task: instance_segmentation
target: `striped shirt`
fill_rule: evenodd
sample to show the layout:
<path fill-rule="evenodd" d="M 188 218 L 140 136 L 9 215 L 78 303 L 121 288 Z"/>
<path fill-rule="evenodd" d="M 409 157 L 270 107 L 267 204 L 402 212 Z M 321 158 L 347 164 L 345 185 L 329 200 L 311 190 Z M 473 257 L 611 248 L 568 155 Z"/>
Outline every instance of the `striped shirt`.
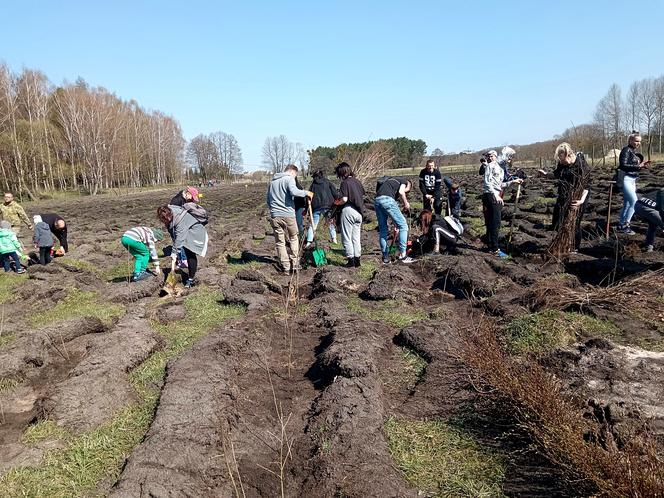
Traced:
<path fill-rule="evenodd" d="M 153 231 L 147 227 L 135 227 L 125 232 L 123 236 L 139 242 L 141 242 L 147 245 L 149 249 L 151 259 L 154 263 L 156 267 L 159 267 L 159 261 L 155 244 L 156 240 Z"/>

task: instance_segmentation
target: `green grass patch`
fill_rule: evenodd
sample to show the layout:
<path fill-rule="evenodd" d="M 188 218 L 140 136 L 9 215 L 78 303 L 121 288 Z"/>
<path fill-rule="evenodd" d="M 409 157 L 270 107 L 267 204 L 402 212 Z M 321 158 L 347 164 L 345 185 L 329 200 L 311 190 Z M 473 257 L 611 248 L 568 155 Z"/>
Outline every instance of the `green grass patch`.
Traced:
<path fill-rule="evenodd" d="M 408 375 L 413 377 L 417 381 L 421 379 L 425 372 L 428 362 L 414 350 L 408 347 L 401 347 L 401 357 L 403 361 L 405 370 Z"/>
<path fill-rule="evenodd" d="M 386 421 L 384 428 L 388 439 L 390 452 L 398 467 L 403 473 L 406 479 L 428 496 L 445 497 L 489 497 L 504 496 L 501 487 L 505 472 L 504 463 L 497 455 L 481 447 L 473 438 L 454 427 L 439 421 L 408 421 L 391 418 Z"/>
<path fill-rule="evenodd" d="M 9 345 L 15 340 L 15 335 L 12 333 L 6 333 L 6 332 L 1 335 L 0 336 L 0 349 Z"/>
<path fill-rule="evenodd" d="M 614 338 L 620 335 L 620 330 L 610 322 L 579 313 L 554 310 L 547 310 L 525 315 L 514 320 L 506 327 L 504 337 L 508 351 L 514 354 L 533 353 L 541 353 L 573 343 L 576 339 L 577 334 L 584 336 L 596 336 Z"/>
<path fill-rule="evenodd" d="M 244 311 L 243 307 L 218 304 L 223 295 L 205 287 L 201 287 L 185 299 L 186 319 L 166 325 L 153 324 L 154 328 L 164 337 L 166 343 L 163 349 L 155 353 L 131 372 L 129 378 L 141 401 L 136 405 L 131 405 L 121 410 L 111 422 L 78 436 L 62 435 L 66 443 L 65 448 L 47 452 L 40 466 L 13 469 L 0 478 L 0 496 L 24 496 L 64 498 L 95 495 L 101 481 L 114 482 L 118 477 L 124 462 L 132 450 L 143 438 L 151 423 L 168 361 L 178 356 L 197 340 L 230 318 L 240 316 Z M 48 439 L 56 429 L 47 425 L 34 430 L 34 434 L 23 436 L 38 439 L 45 433 Z"/>
<path fill-rule="evenodd" d="M 10 378 L 2 377 L 0 380 L 0 395 L 11 391 L 17 387 L 21 384 L 20 380 L 14 378 Z"/>
<path fill-rule="evenodd" d="M 124 309 L 121 305 L 105 303 L 100 302 L 96 293 L 73 288 L 69 292 L 67 296 L 52 307 L 40 313 L 31 316 L 28 320 L 31 325 L 36 326 L 41 326 L 73 318 L 82 317 L 95 317 L 100 319 L 105 322 L 109 322 L 123 314 Z"/>
<path fill-rule="evenodd" d="M 414 322 L 427 319 L 428 315 L 424 312 L 415 309 L 398 300 L 386 300 L 375 304 L 371 303 L 366 303 L 356 296 L 350 296 L 347 300 L 347 306 L 348 310 L 368 319 L 381 322 L 396 328 L 402 328 Z"/>
<path fill-rule="evenodd" d="M 464 225 L 465 229 L 472 235 L 478 237 L 485 233 L 486 229 L 484 219 L 480 217 L 471 217 L 464 219 Z"/>
<path fill-rule="evenodd" d="M 13 272 L 3 273 L 0 276 L 0 304 L 2 304 L 11 301 L 15 294 L 17 287 L 26 280 L 25 274 L 19 275 Z"/>
<path fill-rule="evenodd" d="M 103 270 L 97 266 L 87 261 L 64 256 L 64 257 L 55 259 L 54 262 L 63 265 L 67 266 L 72 267 L 81 271 L 88 272 L 101 277 L 103 274 Z"/>
<path fill-rule="evenodd" d="M 357 272 L 358 277 L 366 281 L 370 281 L 373 277 L 375 271 L 376 271 L 377 267 L 376 263 L 372 261 L 362 261 L 361 266 Z"/>
<path fill-rule="evenodd" d="M 363 223 L 361 228 L 365 231 L 373 231 L 377 230 L 378 226 L 378 223 L 376 219 L 375 221 Z"/>
<path fill-rule="evenodd" d="M 225 272 L 231 275 L 235 275 L 242 269 L 257 269 L 261 268 L 262 264 L 257 261 L 247 261 L 243 260 L 240 254 L 228 254 L 226 257 L 226 264 Z"/>
<path fill-rule="evenodd" d="M 34 445 L 40 442 L 50 440 L 64 440 L 68 435 L 68 431 L 64 428 L 57 425 L 54 421 L 48 420 L 42 420 L 28 426 L 21 437 L 21 443 L 28 445 Z"/>

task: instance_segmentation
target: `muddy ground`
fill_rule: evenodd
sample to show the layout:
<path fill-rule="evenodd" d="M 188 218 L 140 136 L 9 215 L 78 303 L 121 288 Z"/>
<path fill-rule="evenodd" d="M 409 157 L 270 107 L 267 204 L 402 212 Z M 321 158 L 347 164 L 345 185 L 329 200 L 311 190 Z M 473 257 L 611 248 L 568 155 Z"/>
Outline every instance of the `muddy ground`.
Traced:
<path fill-rule="evenodd" d="M 140 224 L 155 225 L 154 209 L 174 193 L 170 190 L 26 205 L 28 213 L 56 211 L 69 222 L 71 253 L 46 267 L 32 266 L 25 278 L 14 277 L 2 299 L 2 333 L 0 341 L 0 486 L 6 495 L 39 495 L 31 485 L 23 473 L 49 481 L 54 455 L 110 426 L 137 407 L 147 408 L 138 437 L 125 445 L 87 482 L 54 487 L 50 495 L 171 496 L 478 496 L 471 486 L 446 494 L 445 483 L 433 486 L 413 478 L 396 452 L 386 424 L 441 420 L 472 438 L 479 454 L 498 455 L 503 463 L 500 480 L 483 496 L 577 496 L 594 494 L 593 483 L 575 480 L 543 455 L 513 417 L 509 400 L 484 386 L 457 354 L 464 335 L 483 316 L 500 331 L 530 313 L 523 298 L 540 280 L 566 274 L 565 286 L 606 285 L 664 267 L 661 236 L 655 253 L 639 251 L 646 227 L 635 219 L 632 239 L 600 236 L 607 215 L 608 174 L 598 175 L 590 197 L 581 252 L 564 263 L 545 263 L 542 256 L 553 234 L 548 230 L 556 188 L 552 180 L 530 179 L 524 187 L 515 218 L 509 261 L 499 261 L 483 251 L 479 177 L 459 175 L 468 195 L 463 217 L 467 230 L 457 254 L 421 255 L 413 265 L 380 265 L 373 212 L 369 209 L 362 236 L 365 252 L 362 269 L 345 269 L 341 249 L 322 239 L 330 263 L 323 268 L 306 267 L 293 278 L 275 271 L 273 243 L 264 205 L 265 184 L 239 184 L 204 190 L 204 204 L 211 213 L 209 255 L 201 263 L 199 287 L 179 297 L 159 297 L 160 279 L 128 284 L 131 260 L 118 242 L 124 230 Z M 645 423 L 660 440 L 664 435 L 664 318 L 589 308 L 580 312 L 605 324 L 611 334 L 573 322 L 570 339 L 526 359 L 542 365 L 559 380 L 575 409 L 594 418 L 599 410 L 616 433 L 633 423 Z M 192 319 L 186 301 L 198 293 L 218 293 L 206 307 L 238 306 L 243 310 L 175 350 L 169 331 Z M 142 385 L 135 382 L 143 370 L 163 357 L 166 374 Z M 639 180 L 641 190 L 664 184 L 660 168 Z M 509 192 L 503 218 L 505 237 L 515 210 Z M 34 427 L 50 427 L 49 434 L 34 441 L 26 437 Z M 612 221 L 621 203 L 621 196 L 613 196 Z M 89 311 L 77 313 L 47 313 L 70 308 Z"/>

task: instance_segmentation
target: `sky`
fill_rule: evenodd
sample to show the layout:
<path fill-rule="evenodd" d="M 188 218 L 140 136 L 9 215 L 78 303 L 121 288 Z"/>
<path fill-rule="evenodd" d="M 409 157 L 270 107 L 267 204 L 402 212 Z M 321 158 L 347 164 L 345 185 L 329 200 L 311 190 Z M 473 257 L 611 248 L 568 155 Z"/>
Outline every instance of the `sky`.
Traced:
<path fill-rule="evenodd" d="M 221 1 L 117 0 L 104 2 L 39 0 L 27 2 L 3 2 L 0 57 L 14 72 L 26 67 L 43 71 L 55 85 L 81 77 L 91 85 L 104 87 L 125 99 L 134 99 L 145 108 L 161 110 L 179 120 L 186 139 L 216 130 L 234 134 L 242 149 L 246 171 L 260 168 L 265 137 L 283 135 L 307 148 L 401 136 L 425 140 L 428 146 L 449 152 L 507 144 L 520 144 L 549 139 L 572 125 L 591 121 L 596 104 L 614 82 L 626 90 L 634 80 L 664 75 L 664 37 L 658 32 L 664 15 L 664 0 L 620 1 L 414 1 Z"/>

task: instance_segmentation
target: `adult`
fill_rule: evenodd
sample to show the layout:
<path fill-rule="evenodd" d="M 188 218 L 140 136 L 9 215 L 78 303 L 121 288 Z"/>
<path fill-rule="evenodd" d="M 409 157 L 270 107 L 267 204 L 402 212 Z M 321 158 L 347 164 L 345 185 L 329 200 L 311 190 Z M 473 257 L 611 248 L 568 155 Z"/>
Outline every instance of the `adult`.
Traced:
<path fill-rule="evenodd" d="M 389 247 L 387 243 L 388 233 L 388 218 L 392 219 L 398 230 L 398 261 L 404 263 L 411 263 L 415 260 L 407 256 L 408 224 L 398 205 L 397 200 L 400 199 L 403 203 L 404 211 L 410 211 L 410 205 L 407 196 L 412 187 L 412 182 L 401 177 L 383 177 L 378 180 L 376 190 L 376 196 L 374 205 L 379 228 L 380 240 L 380 247 L 382 254 L 382 262 L 388 265 L 391 261 L 389 254 Z"/>
<path fill-rule="evenodd" d="M 345 162 L 341 162 L 336 169 L 337 176 L 341 179 L 340 192 L 340 198 L 336 203 L 342 207 L 341 214 L 341 226 L 342 240 L 347 260 L 346 267 L 360 267 L 362 250 L 361 245 L 361 229 L 363 218 L 363 207 L 365 190 L 360 181 L 355 178 L 351 166 Z"/>
<path fill-rule="evenodd" d="M 20 234 L 21 222 L 28 227 L 32 231 L 33 225 L 22 206 L 15 201 L 12 193 L 6 192 L 4 195 L 4 201 L 2 205 L 0 205 L 0 210 L 1 218 L 7 221 L 11 224 L 11 228 L 17 236 Z"/>
<path fill-rule="evenodd" d="M 154 274 L 160 275 L 160 264 L 156 249 L 156 241 L 161 241 L 164 237 L 163 230 L 140 226 L 128 230 L 124 233 L 121 239 L 122 244 L 134 258 L 134 271 L 131 277 L 131 282 L 136 282 L 148 278 L 150 275 L 147 270 L 149 261 L 152 260 L 155 267 Z"/>
<path fill-rule="evenodd" d="M 299 236 L 304 236 L 304 213 L 306 206 L 306 197 L 299 197 L 295 196 L 294 199 L 294 207 L 296 216 L 296 220 L 298 231 Z M 298 190 L 305 190 L 296 176 L 295 181 Z"/>
<path fill-rule="evenodd" d="M 419 174 L 419 188 L 423 197 L 423 205 L 424 209 L 432 209 L 437 215 L 441 215 L 443 205 L 441 188 L 442 182 L 442 176 L 439 170 L 435 168 L 435 163 L 433 159 L 428 159 L 424 167 Z"/>
<path fill-rule="evenodd" d="M 457 219 L 460 219 L 462 202 L 464 193 L 459 184 L 448 177 L 444 177 L 443 182 L 446 186 L 448 190 L 448 201 L 449 211 L 451 215 Z M 439 215 L 441 213 L 435 213 Z"/>
<path fill-rule="evenodd" d="M 276 253 L 280 263 L 280 272 L 299 271 L 299 240 L 294 201 L 295 197 L 303 198 L 314 196 L 311 192 L 298 188 L 295 181 L 298 173 L 297 166 L 290 164 L 285 167 L 284 171 L 274 175 L 268 187 L 266 199 L 270 214 L 270 220 L 274 233 Z"/>
<path fill-rule="evenodd" d="M 619 158 L 619 166 L 617 172 L 617 182 L 622 188 L 624 202 L 623 207 L 620 213 L 618 231 L 627 235 L 634 235 L 635 233 L 630 226 L 631 219 L 634 213 L 635 205 L 637 201 L 636 188 L 636 183 L 640 170 L 650 166 L 650 161 L 643 162 L 637 155 L 637 149 L 641 147 L 642 138 L 638 132 L 634 131 L 629 136 L 628 141 L 628 145 L 622 149 Z"/>
<path fill-rule="evenodd" d="M 638 199 L 635 205 L 635 214 L 646 221 L 648 225 L 645 242 L 645 252 L 653 252 L 655 237 L 658 230 L 664 230 L 664 188 L 661 188 L 645 195 Z"/>
<path fill-rule="evenodd" d="M 554 158 L 557 162 L 557 167 L 552 173 L 554 178 L 558 179 L 558 192 L 556 202 L 553 209 L 552 226 L 553 230 L 559 230 L 567 216 L 576 216 L 574 246 L 575 251 L 579 250 L 582 236 L 581 225 L 582 218 L 585 212 L 590 179 L 589 168 L 584 156 L 581 152 L 576 153 L 568 143 L 562 142 L 555 150 Z M 540 174 L 545 176 L 549 174 L 543 170 L 539 170 Z M 577 191 L 582 191 L 579 198 L 574 198 Z"/>
<path fill-rule="evenodd" d="M 502 210 L 504 203 L 501 195 L 504 188 L 514 183 L 522 183 L 521 179 L 505 180 L 505 171 L 497 161 L 497 154 L 495 150 L 490 150 L 487 154 L 488 162 L 485 169 L 482 199 L 486 230 L 486 236 L 488 249 L 491 254 L 501 258 L 505 258 L 509 256 L 500 250 L 498 243 L 498 239 L 501 222 Z"/>
<path fill-rule="evenodd" d="M 59 215 L 51 213 L 41 214 L 42 220 L 49 225 L 50 230 L 57 239 L 64 254 L 69 252 L 67 236 L 67 225 L 64 219 Z"/>
<path fill-rule="evenodd" d="M 463 228 L 459 221 L 450 217 L 442 217 L 436 216 L 431 210 L 423 209 L 418 216 L 417 225 L 422 229 L 422 234 L 416 241 L 422 253 L 432 251 L 435 253 L 439 253 L 441 249 L 441 244 L 452 254 L 456 251 L 455 247 L 458 241 L 459 237 L 463 232 Z"/>
<path fill-rule="evenodd" d="M 498 162 L 504 172 L 505 181 L 510 181 L 514 179 L 514 176 L 510 174 L 510 169 L 513 164 L 514 159 L 516 155 L 516 151 L 512 148 L 506 145 L 501 151 L 501 155 L 498 159 Z"/>
<path fill-rule="evenodd" d="M 173 205 L 181 207 L 185 204 L 190 202 L 199 203 L 199 191 L 194 187 L 188 186 L 181 191 L 180 191 L 170 200 L 169 205 Z"/>
<path fill-rule="evenodd" d="M 191 215 L 187 210 L 181 207 L 173 205 L 161 206 L 157 209 L 157 217 L 164 224 L 172 238 L 173 242 L 171 254 L 172 262 L 171 271 L 175 270 L 177 255 L 183 249 L 187 260 L 187 266 L 188 276 L 184 284 L 188 288 L 192 287 L 196 284 L 195 277 L 198 265 L 198 260 L 197 256 L 205 257 L 207 252 L 208 244 L 208 235 L 207 231 L 202 223 Z"/>
<path fill-rule="evenodd" d="M 313 175 L 313 180 L 309 190 L 314 193 L 311 203 L 313 219 L 307 231 L 307 249 L 311 247 L 314 239 L 314 234 L 313 225 L 317 226 L 322 219 L 328 219 L 330 240 L 333 244 L 337 244 L 337 235 L 334 221 L 329 216 L 335 200 L 339 197 L 339 193 L 336 188 L 327 178 L 322 170 L 316 170 Z"/>

